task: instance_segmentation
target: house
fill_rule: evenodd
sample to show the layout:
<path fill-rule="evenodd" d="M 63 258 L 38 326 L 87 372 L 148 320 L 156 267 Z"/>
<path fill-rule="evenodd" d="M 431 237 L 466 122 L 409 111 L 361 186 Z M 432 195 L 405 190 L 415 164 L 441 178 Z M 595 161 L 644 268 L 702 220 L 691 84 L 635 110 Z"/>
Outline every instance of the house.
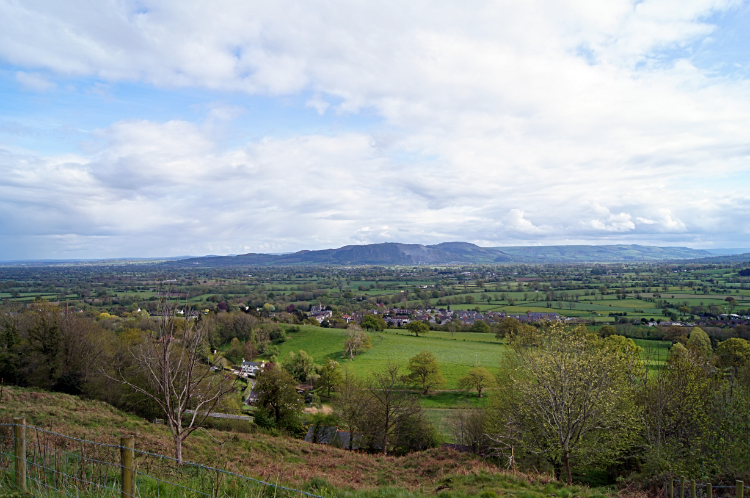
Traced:
<path fill-rule="evenodd" d="M 256 373 L 264 367 L 264 362 L 257 363 L 257 362 L 246 361 L 243 359 L 241 366 L 240 372 L 246 376 L 255 377 Z"/>
<path fill-rule="evenodd" d="M 251 386 L 251 390 L 247 397 L 244 401 L 244 403 L 249 405 L 253 405 L 257 402 L 259 394 L 255 389 L 256 381 L 251 379 L 250 380 Z"/>
<path fill-rule="evenodd" d="M 321 311 L 316 311 L 309 313 L 310 317 L 315 319 L 320 323 L 329 318 L 332 317 L 332 312 L 329 310 L 325 310 Z"/>
<path fill-rule="evenodd" d="M 390 326 L 402 327 L 403 326 L 407 325 L 411 321 L 407 318 L 385 318 L 385 322 Z"/>

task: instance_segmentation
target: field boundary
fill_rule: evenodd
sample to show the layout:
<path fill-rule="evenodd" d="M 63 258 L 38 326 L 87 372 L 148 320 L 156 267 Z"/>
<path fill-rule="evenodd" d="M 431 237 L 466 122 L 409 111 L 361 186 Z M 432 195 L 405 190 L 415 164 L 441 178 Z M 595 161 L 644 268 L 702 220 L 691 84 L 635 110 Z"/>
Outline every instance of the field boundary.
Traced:
<path fill-rule="evenodd" d="M 120 445 L 105 444 L 78 438 L 27 425 L 24 418 L 15 418 L 12 423 L 0 423 L 0 487 L 8 486 L 20 492 L 46 497 L 132 497 L 153 496 L 157 497 L 188 496 L 202 497 L 237 496 L 260 497 L 272 492 L 275 497 L 297 497 L 324 498 L 322 496 L 245 476 L 226 470 L 185 461 L 180 462 L 174 458 L 136 449 L 134 436 L 122 437 Z"/>

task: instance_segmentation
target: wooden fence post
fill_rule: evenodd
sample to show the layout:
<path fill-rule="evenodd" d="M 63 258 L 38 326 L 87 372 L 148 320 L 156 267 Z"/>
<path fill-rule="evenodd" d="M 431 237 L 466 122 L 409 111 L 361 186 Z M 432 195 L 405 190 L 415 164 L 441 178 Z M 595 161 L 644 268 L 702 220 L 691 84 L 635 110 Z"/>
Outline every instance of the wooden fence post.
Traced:
<path fill-rule="evenodd" d="M 685 491 L 684 487 L 685 489 L 684 483 L 685 485 L 685 480 L 684 476 L 682 476 L 680 477 L 679 486 L 679 494 L 680 498 L 685 498 L 684 491 Z"/>
<path fill-rule="evenodd" d="M 670 479 L 668 487 L 668 498 L 674 498 L 674 478 L 672 477 L 670 477 Z"/>
<path fill-rule="evenodd" d="M 696 482 L 697 481 L 693 480 L 691 482 L 691 498 L 697 498 L 696 489 Z"/>
<path fill-rule="evenodd" d="M 744 492 L 744 482 L 737 479 L 736 484 L 736 497 L 739 498 L 743 498 Z"/>
<path fill-rule="evenodd" d="M 707 498 L 713 498 L 712 495 L 712 485 L 713 484 L 710 483 L 706 484 L 706 494 Z"/>
<path fill-rule="evenodd" d="M 121 498 L 133 498 L 135 495 L 134 450 L 134 436 L 121 437 Z"/>
<path fill-rule="evenodd" d="M 25 493 L 27 490 L 26 479 L 27 473 L 26 450 L 26 423 L 25 418 L 14 418 L 15 452 L 15 462 L 16 484 L 17 487 Z"/>

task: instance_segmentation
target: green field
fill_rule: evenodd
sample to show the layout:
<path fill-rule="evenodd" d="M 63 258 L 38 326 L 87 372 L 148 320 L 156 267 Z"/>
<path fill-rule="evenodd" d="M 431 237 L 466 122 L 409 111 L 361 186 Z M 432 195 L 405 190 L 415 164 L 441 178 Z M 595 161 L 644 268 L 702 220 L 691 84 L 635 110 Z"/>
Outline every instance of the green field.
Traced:
<path fill-rule="evenodd" d="M 343 356 L 344 330 L 302 325 L 299 332 L 290 333 L 286 342 L 280 345 L 280 357 L 285 357 L 291 351 L 305 350 L 317 364 L 330 357 L 356 375 L 366 377 L 370 372 L 382 369 L 390 361 L 405 369 L 410 358 L 423 350 L 431 351 L 436 357 L 447 383 L 439 392 L 422 398 L 422 405 L 426 408 L 454 408 L 468 403 L 475 406 L 484 404 L 487 399 L 476 399 L 476 394 L 458 390 L 458 379 L 476 365 L 482 366 L 493 372 L 498 372 L 506 347 L 491 334 L 455 332 L 451 338 L 451 333 L 433 331 L 423 337 L 416 337 L 403 330 L 390 330 L 370 334 L 373 348 L 351 360 Z M 636 339 L 635 343 L 644 349 L 643 356 L 651 371 L 663 366 L 669 354 L 670 342 Z"/>
<path fill-rule="evenodd" d="M 452 340 L 450 332 L 431 332 L 425 337 L 416 337 L 400 330 L 391 330 L 370 334 L 373 348 L 351 360 L 343 357 L 344 330 L 305 326 L 298 332 L 290 334 L 288 340 L 280 346 L 281 357 L 286 356 L 291 351 L 305 350 L 317 364 L 328 358 L 334 359 L 357 375 L 365 376 L 374 370 L 382 369 L 389 361 L 397 364 L 405 368 L 410 358 L 423 350 L 429 350 L 436 356 L 447 383 L 446 389 L 457 389 L 458 379 L 467 373 L 475 364 L 487 368 L 491 371 L 497 371 L 505 347 L 490 334 L 464 333 L 455 333 Z"/>

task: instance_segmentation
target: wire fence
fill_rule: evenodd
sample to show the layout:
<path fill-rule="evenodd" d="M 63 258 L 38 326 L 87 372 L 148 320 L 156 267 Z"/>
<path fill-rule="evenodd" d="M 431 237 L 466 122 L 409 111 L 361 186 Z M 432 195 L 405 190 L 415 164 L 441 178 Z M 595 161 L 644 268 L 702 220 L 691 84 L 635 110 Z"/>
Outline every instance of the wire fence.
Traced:
<path fill-rule="evenodd" d="M 123 438 L 120 445 L 105 444 L 81 439 L 26 425 L 22 419 L 11 423 L 0 423 L 0 488 L 11 489 L 44 498 L 71 497 L 77 498 L 102 497 L 144 498 L 148 497 L 165 498 L 274 497 L 283 498 L 300 497 L 323 498 L 319 495 L 240 475 L 230 471 L 188 462 L 179 463 L 177 459 L 133 448 L 133 438 Z"/>
<path fill-rule="evenodd" d="M 734 485 L 705 483 L 700 483 L 695 480 L 690 480 L 683 477 L 671 479 L 667 485 L 666 498 L 722 498 L 727 497 L 744 498 L 746 494 L 750 498 L 750 487 L 740 480 L 735 481 Z"/>

